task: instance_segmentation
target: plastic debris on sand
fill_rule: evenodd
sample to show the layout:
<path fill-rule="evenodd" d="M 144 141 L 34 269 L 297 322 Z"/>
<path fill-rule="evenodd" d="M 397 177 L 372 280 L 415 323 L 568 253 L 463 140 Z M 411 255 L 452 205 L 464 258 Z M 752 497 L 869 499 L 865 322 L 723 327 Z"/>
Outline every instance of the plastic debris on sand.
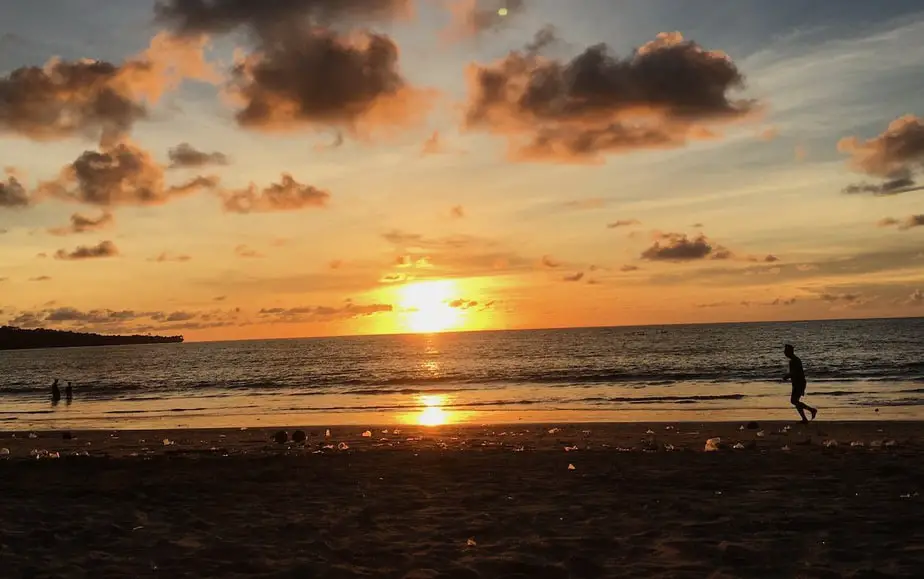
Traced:
<path fill-rule="evenodd" d="M 718 451 L 721 440 L 720 436 L 719 437 L 711 438 L 706 441 L 704 451 L 709 452 Z"/>

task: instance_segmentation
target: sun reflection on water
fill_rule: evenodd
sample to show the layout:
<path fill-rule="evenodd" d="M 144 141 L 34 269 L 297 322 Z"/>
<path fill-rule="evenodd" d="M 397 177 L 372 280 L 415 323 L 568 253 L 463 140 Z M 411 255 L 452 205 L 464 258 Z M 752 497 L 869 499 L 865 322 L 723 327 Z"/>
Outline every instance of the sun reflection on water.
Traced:
<path fill-rule="evenodd" d="M 423 426 L 439 426 L 447 424 L 451 421 L 451 413 L 443 409 L 445 402 L 445 396 L 437 395 L 426 395 L 420 397 L 420 402 L 423 404 L 424 408 L 421 412 L 417 414 L 416 422 Z"/>

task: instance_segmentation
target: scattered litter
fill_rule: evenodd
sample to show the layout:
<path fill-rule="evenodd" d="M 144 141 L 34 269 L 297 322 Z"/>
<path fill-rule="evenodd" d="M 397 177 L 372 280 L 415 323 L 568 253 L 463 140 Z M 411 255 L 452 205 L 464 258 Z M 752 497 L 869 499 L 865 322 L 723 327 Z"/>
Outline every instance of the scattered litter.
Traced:
<path fill-rule="evenodd" d="M 884 446 L 887 447 L 893 447 L 897 446 L 898 443 L 894 440 L 888 440 L 884 442 Z"/>
<path fill-rule="evenodd" d="M 387 429 L 385 429 L 381 431 L 382 434 L 386 434 L 386 436 L 389 432 L 389 430 Z"/>
<path fill-rule="evenodd" d="M 132 529 L 134 531 L 136 531 L 141 530 L 145 528 L 142 526 L 137 526 Z"/>
<path fill-rule="evenodd" d="M 0 457 L 6 457 L 10 456 L 11 452 L 8 448 L 0 448 Z"/>
<path fill-rule="evenodd" d="M 574 465 L 569 463 L 568 467 L 567 467 L 569 471 L 573 471 L 577 469 L 575 467 Z"/>
<path fill-rule="evenodd" d="M 827 440 L 823 442 L 823 446 L 826 448 L 838 447 L 838 442 L 835 440 Z"/>
<path fill-rule="evenodd" d="M 586 436 L 589 436 L 591 434 L 591 430 L 583 430 L 582 433 L 583 434 Z"/>
<path fill-rule="evenodd" d="M 323 451 L 324 450 L 334 450 L 336 446 L 329 444 L 322 446 Z"/>
<path fill-rule="evenodd" d="M 762 430 L 760 430 L 755 434 L 759 437 L 765 437 L 765 432 Z"/>
<path fill-rule="evenodd" d="M 723 494 L 722 491 L 715 491 L 715 493 L 714 494 L 719 496 Z"/>
<path fill-rule="evenodd" d="M 166 446 L 170 446 L 175 445 L 175 442 L 167 438 L 163 439 L 163 445 Z"/>
<path fill-rule="evenodd" d="M 675 449 L 674 445 L 670 444 L 665 444 L 664 446 L 664 450 L 670 452 L 670 451 L 674 451 Z"/>
<path fill-rule="evenodd" d="M 706 452 L 719 451 L 719 446 L 721 442 L 721 438 L 717 437 L 715 438 L 711 438 L 706 441 L 704 451 Z"/>
<path fill-rule="evenodd" d="M 392 434 L 396 436 L 401 434 L 401 430 L 399 429 L 394 429 L 392 432 Z"/>
<path fill-rule="evenodd" d="M 784 451 L 789 451 L 791 450 L 789 446 L 788 445 L 784 445 L 781 450 Z"/>
<path fill-rule="evenodd" d="M 476 541 L 472 538 L 468 538 L 466 543 L 468 547 L 473 547 L 477 546 L 477 545 Z"/>
<path fill-rule="evenodd" d="M 737 450 L 741 450 L 745 449 L 745 447 L 742 443 L 738 442 L 733 447 L 733 449 Z"/>
<path fill-rule="evenodd" d="M 28 438 L 31 439 L 37 439 L 38 437 L 38 436 L 35 432 L 31 432 L 28 434 Z"/>
<path fill-rule="evenodd" d="M 241 431 L 245 431 L 249 428 L 245 427 L 241 427 L 240 430 Z"/>
<path fill-rule="evenodd" d="M 914 494 L 910 493 L 900 495 L 900 498 L 907 499 L 908 499 L 919 496 L 919 492 L 917 492 L 912 493 Z"/>
<path fill-rule="evenodd" d="M 139 456 L 139 453 L 135 452 L 133 452 L 129 454 L 129 456 L 134 458 Z"/>
<path fill-rule="evenodd" d="M 673 426 L 669 425 L 665 427 L 665 430 L 673 430 L 674 428 Z"/>
<path fill-rule="evenodd" d="M 784 432 L 788 432 L 791 430 L 791 426 L 787 425 L 783 427 L 782 431 Z"/>
<path fill-rule="evenodd" d="M 745 426 L 744 425 L 740 425 L 738 430 L 741 431 L 745 430 Z"/>
<path fill-rule="evenodd" d="M 296 443 L 302 443 L 306 442 L 307 438 L 307 434 L 301 430 L 297 430 L 293 432 L 292 441 Z"/>
<path fill-rule="evenodd" d="M 31 456 L 37 459 L 55 459 L 60 458 L 60 454 L 57 452 L 50 452 L 44 449 L 34 449 L 30 452 L 30 456 Z"/>
<path fill-rule="evenodd" d="M 872 448 L 879 448 L 883 446 L 883 441 L 881 440 L 875 440 L 871 441 L 870 446 Z"/>
<path fill-rule="evenodd" d="M 861 441 L 853 441 L 850 446 L 853 447 L 863 447 L 866 445 Z"/>
<path fill-rule="evenodd" d="M 565 452 L 568 452 L 575 451 L 579 450 L 578 446 L 574 445 L 576 446 L 565 446 L 564 448 Z"/>
<path fill-rule="evenodd" d="M 362 433 L 362 437 L 367 438 L 371 438 L 372 436 L 372 432 L 368 430 Z"/>
<path fill-rule="evenodd" d="M 647 435 L 652 435 L 656 433 L 653 430 L 649 429 L 646 432 Z"/>
<path fill-rule="evenodd" d="M 331 436 L 331 432 L 330 429 L 327 429 L 325 433 L 325 437 L 329 437 Z"/>
<path fill-rule="evenodd" d="M 344 451 L 349 450 L 349 446 L 348 444 L 344 442 L 340 442 L 338 445 L 338 450 Z"/>
<path fill-rule="evenodd" d="M 560 432 L 560 428 L 553 428 L 548 430 L 548 434 L 556 434 Z"/>
<path fill-rule="evenodd" d="M 525 451 L 525 447 L 521 446 L 518 446 L 513 449 L 514 452 L 523 452 Z"/>

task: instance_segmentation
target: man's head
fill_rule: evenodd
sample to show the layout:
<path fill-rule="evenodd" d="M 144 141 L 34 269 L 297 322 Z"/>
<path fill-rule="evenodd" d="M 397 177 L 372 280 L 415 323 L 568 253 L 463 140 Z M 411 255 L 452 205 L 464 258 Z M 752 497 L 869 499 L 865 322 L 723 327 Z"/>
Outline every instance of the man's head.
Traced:
<path fill-rule="evenodd" d="M 786 344 L 784 347 L 784 353 L 786 357 L 791 358 L 794 356 L 794 348 L 791 344 Z"/>

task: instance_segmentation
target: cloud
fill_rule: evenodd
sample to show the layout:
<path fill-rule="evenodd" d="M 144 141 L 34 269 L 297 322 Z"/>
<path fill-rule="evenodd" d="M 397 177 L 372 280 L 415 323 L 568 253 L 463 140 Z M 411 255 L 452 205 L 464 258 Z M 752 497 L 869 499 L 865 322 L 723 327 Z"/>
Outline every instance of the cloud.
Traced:
<path fill-rule="evenodd" d="M 456 299 L 448 302 L 449 307 L 455 309 L 466 310 L 478 307 L 479 302 L 475 300 Z"/>
<path fill-rule="evenodd" d="M 466 213 L 463 206 L 458 205 L 451 208 L 450 213 L 450 217 L 454 219 L 462 219 L 466 217 Z"/>
<path fill-rule="evenodd" d="M 217 177 L 197 177 L 183 184 L 175 186 L 166 186 L 164 182 L 164 170 L 148 152 L 129 143 L 119 143 L 111 147 L 105 147 L 98 151 L 85 151 L 72 163 L 63 168 L 57 179 L 41 183 L 38 188 L 37 195 L 105 207 L 128 205 L 136 206 L 161 205 L 177 197 L 188 195 L 203 189 L 212 189 L 218 185 Z"/>
<path fill-rule="evenodd" d="M 639 271 L 641 268 L 637 266 L 633 265 L 624 265 L 620 267 L 620 271 L 628 273 L 629 272 Z"/>
<path fill-rule="evenodd" d="M 540 262 L 542 266 L 548 268 L 552 269 L 560 267 L 563 264 L 552 257 L 548 255 L 544 255 L 541 259 Z"/>
<path fill-rule="evenodd" d="M 750 262 L 775 263 L 782 260 L 778 257 L 772 254 L 768 254 L 764 256 L 750 256 L 745 259 Z"/>
<path fill-rule="evenodd" d="M 0 78 L 0 134 L 9 133 L 37 140 L 48 140 L 84 135 L 110 144 L 127 134 L 136 122 L 147 117 L 146 102 L 158 102 L 164 92 L 173 88 L 186 78 L 214 80 L 215 76 L 203 58 L 204 39 L 178 39 L 162 34 L 155 37 L 147 50 L 119 65 L 101 61 L 88 60 L 68 61 L 53 59 L 41 67 L 21 67 Z"/>
<path fill-rule="evenodd" d="M 777 298 L 771 302 L 766 305 L 773 306 L 792 306 L 797 302 L 797 298 L 792 297 L 790 298 Z"/>
<path fill-rule="evenodd" d="M 607 228 L 610 229 L 633 226 L 637 225 L 641 225 L 641 222 L 635 219 L 627 219 L 623 220 L 619 220 L 607 224 Z"/>
<path fill-rule="evenodd" d="M 915 173 L 924 169 L 924 119 L 911 115 L 906 115 L 891 122 L 885 132 L 871 139 L 863 141 L 857 137 L 844 138 L 838 144 L 838 151 L 850 155 L 849 165 L 856 171 L 885 180 L 879 185 L 863 183 L 849 186 L 844 189 L 844 193 L 870 193 L 874 195 L 893 195 L 923 189 L 924 186 L 917 186 L 914 177 Z"/>
<path fill-rule="evenodd" d="M 924 304 L 924 293 L 919 289 L 917 289 L 912 292 L 908 298 L 907 303 L 911 305 L 920 305 Z"/>
<path fill-rule="evenodd" d="M 301 127 L 334 128 L 358 135 L 366 135 L 377 129 L 412 125 L 422 121 L 432 108 L 433 91 L 410 87 L 398 68 L 399 49 L 389 36 L 368 32 L 356 33 L 347 38 L 327 29 L 299 29 L 283 32 L 255 52 L 241 59 L 232 71 L 231 95 L 241 105 L 235 117 L 242 127 L 263 130 L 290 130 Z"/>
<path fill-rule="evenodd" d="M 16 177 L 10 176 L 4 181 L 0 181 L 0 208 L 23 208 L 31 205 L 31 200 L 28 194 Z"/>
<path fill-rule="evenodd" d="M 103 241 L 95 246 L 78 246 L 74 251 L 69 251 L 62 249 L 57 251 L 53 257 L 58 260 L 74 261 L 114 257 L 119 255 L 119 251 L 113 242 L 109 241 Z"/>
<path fill-rule="evenodd" d="M 767 141 L 771 141 L 775 139 L 779 136 L 780 132 L 778 127 L 772 126 L 767 128 L 760 132 L 759 136 L 761 140 Z"/>
<path fill-rule="evenodd" d="M 525 9 L 526 0 L 449 0 L 448 5 L 452 15 L 452 22 L 449 28 L 444 32 L 444 37 L 450 40 L 458 40 L 478 35 L 486 32 L 499 30 L 509 25 L 514 18 Z"/>
<path fill-rule="evenodd" d="M 568 282 L 578 282 L 582 280 L 585 276 L 584 272 L 578 272 L 571 275 L 567 275 L 562 278 L 563 281 Z"/>
<path fill-rule="evenodd" d="M 743 86 L 744 79 L 737 67 L 724 53 L 706 50 L 675 32 L 661 34 L 625 59 L 613 56 L 606 45 L 600 44 L 590 47 L 567 63 L 542 57 L 539 53 L 549 39 L 540 38 L 524 51 L 512 51 L 506 58 L 489 65 L 474 64 L 468 68 L 469 96 L 464 124 L 467 129 L 484 131 L 507 138 L 512 159 L 572 162 L 600 162 L 604 155 L 654 148 L 679 147 L 694 139 L 715 138 L 706 125 L 740 120 L 758 109 L 754 102 L 729 99 L 729 92 Z"/>
<path fill-rule="evenodd" d="M 43 276 L 34 277 L 29 279 L 28 281 L 33 282 L 43 282 L 50 281 L 53 279 L 49 276 L 47 276 L 43 275 Z"/>
<path fill-rule="evenodd" d="M 265 256 L 256 250 L 252 249 L 247 246 L 242 244 L 235 247 L 234 252 L 238 257 L 246 259 L 259 259 L 265 257 Z"/>
<path fill-rule="evenodd" d="M 181 144 L 169 150 L 168 155 L 171 162 L 170 168 L 174 169 L 179 168 L 197 168 L 210 165 L 218 165 L 223 166 L 229 164 L 229 159 L 224 153 L 218 152 L 207 153 L 198 150 L 188 143 L 181 143 Z"/>
<path fill-rule="evenodd" d="M 148 261 L 158 263 L 176 262 L 180 263 L 184 263 L 192 260 L 192 257 L 184 254 L 173 254 L 166 252 L 164 252 L 153 258 L 148 259 Z"/>
<path fill-rule="evenodd" d="M 382 235 L 383 239 L 402 255 L 401 259 L 416 264 L 425 259 L 428 266 L 423 273 L 431 277 L 444 277 L 461 275 L 472 276 L 483 274 L 497 275 L 501 272 L 526 271 L 534 268 L 536 260 L 525 257 L 510 249 L 500 242 L 493 239 L 467 235 L 453 235 L 442 237 L 430 237 L 398 230 L 393 230 Z"/>
<path fill-rule="evenodd" d="M 585 199 L 567 201 L 564 205 L 565 208 L 575 210 L 591 210 L 602 209 L 607 205 L 608 201 L 607 199 L 599 198 L 589 198 Z"/>
<path fill-rule="evenodd" d="M 427 139 L 424 143 L 421 150 L 421 156 L 427 156 L 445 153 L 446 149 L 442 141 L 439 131 L 434 131 Z"/>
<path fill-rule="evenodd" d="M 371 304 L 365 305 L 355 304 L 351 302 L 342 307 L 312 306 L 289 308 L 266 308 L 259 311 L 258 316 L 265 321 L 276 323 L 292 323 L 323 322 L 356 318 L 367 317 L 384 313 L 390 313 L 394 311 L 394 307 L 389 304 Z"/>
<path fill-rule="evenodd" d="M 295 22 L 300 24 L 325 23 L 347 19 L 388 19 L 410 15 L 412 7 L 412 0 L 283 0 L 255 2 L 251 0 L 158 0 L 155 6 L 155 14 L 158 21 L 171 26 L 179 35 L 197 37 L 203 34 L 226 34 L 238 28 L 245 28 L 259 36 L 269 39 L 280 26 Z"/>
<path fill-rule="evenodd" d="M 885 218 L 877 222 L 877 226 L 882 227 L 893 227 L 893 226 L 902 231 L 924 226 L 924 214 L 917 214 L 909 216 L 904 219 L 900 220 L 891 217 Z"/>
<path fill-rule="evenodd" d="M 832 303 L 837 302 L 858 303 L 863 300 L 862 294 L 856 293 L 842 293 L 834 294 L 825 292 L 819 295 L 817 299 Z"/>
<path fill-rule="evenodd" d="M 714 259 L 728 259 L 733 256 L 730 251 L 713 243 L 705 236 L 701 234 L 691 239 L 686 234 L 674 233 L 660 234 L 654 244 L 641 254 L 641 258 L 652 261 L 665 261 L 676 262 L 691 261 L 709 258 Z"/>
<path fill-rule="evenodd" d="M 304 185 L 298 182 L 290 174 L 283 174 L 281 183 L 273 183 L 258 192 L 256 185 L 251 184 L 249 188 L 243 190 L 227 192 L 222 194 L 225 211 L 242 214 L 255 213 L 265 213 L 287 211 L 294 211 L 312 207 L 317 208 L 326 206 L 330 198 L 330 193 L 310 185 Z"/>
<path fill-rule="evenodd" d="M 95 218 L 86 216 L 80 213 L 71 214 L 69 226 L 52 228 L 47 231 L 52 235 L 63 236 L 100 231 L 111 227 L 115 222 L 113 214 L 107 211 L 103 211 L 101 215 Z"/>

